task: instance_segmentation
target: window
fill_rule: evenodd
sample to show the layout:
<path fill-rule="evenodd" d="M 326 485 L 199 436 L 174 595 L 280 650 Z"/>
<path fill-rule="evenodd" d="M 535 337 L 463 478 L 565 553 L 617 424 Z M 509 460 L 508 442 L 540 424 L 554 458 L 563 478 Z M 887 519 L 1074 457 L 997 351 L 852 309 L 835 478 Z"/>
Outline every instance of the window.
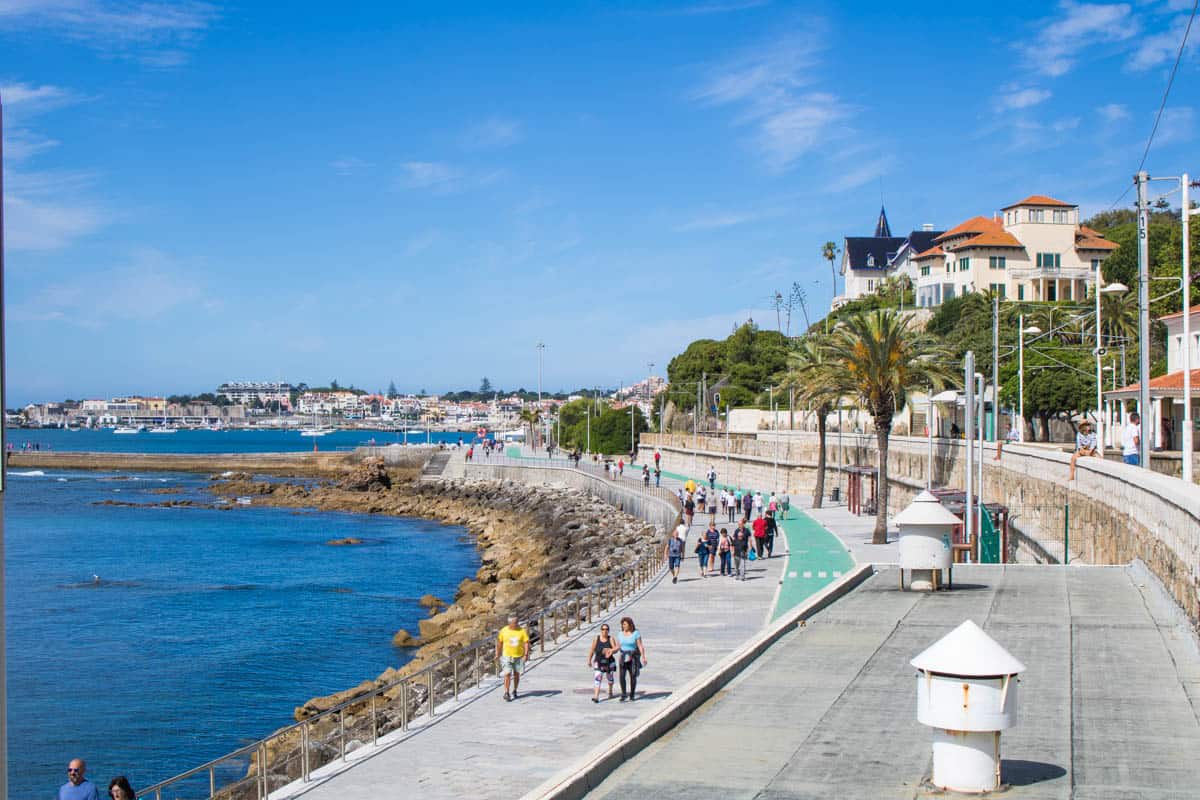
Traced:
<path fill-rule="evenodd" d="M 874 290 L 874 280 L 870 279 L 867 282 L 867 291 L 870 292 Z"/>
<path fill-rule="evenodd" d="M 958 271 L 968 271 L 970 267 L 970 257 L 963 257 L 958 259 Z"/>
<path fill-rule="evenodd" d="M 997 269 L 1001 270 L 1006 269 L 1006 256 L 989 256 L 989 269 Z"/>
<path fill-rule="evenodd" d="M 873 254 L 869 254 L 866 261 L 866 267 L 875 267 L 875 262 Z"/>
<path fill-rule="evenodd" d="M 1030 222 L 1035 222 L 1039 223 L 1044 222 L 1044 210 L 1040 209 L 1030 209 L 1029 214 Z"/>
<path fill-rule="evenodd" d="M 920 267 L 920 276 L 930 276 L 931 267 L 927 265 Z"/>
<path fill-rule="evenodd" d="M 989 290 L 993 293 L 998 295 L 1002 299 L 1006 299 L 1006 285 L 1001 283 L 989 283 Z"/>
<path fill-rule="evenodd" d="M 1025 298 L 1025 288 L 1024 284 L 1020 284 L 1017 288 L 1018 288 L 1018 300 L 1023 301 Z"/>
<path fill-rule="evenodd" d="M 1063 224 L 1069 223 L 1069 210 L 1065 209 L 1057 209 L 1052 212 L 1052 218 L 1054 223 Z"/>
<path fill-rule="evenodd" d="M 1090 263 L 1091 263 L 1091 271 L 1096 272 L 1099 268 L 1101 263 L 1101 259 L 1092 259 Z"/>
<path fill-rule="evenodd" d="M 1038 253 L 1036 257 L 1037 259 L 1037 267 L 1045 269 L 1059 269 L 1061 265 L 1061 258 L 1060 254 L 1054 253 Z"/>

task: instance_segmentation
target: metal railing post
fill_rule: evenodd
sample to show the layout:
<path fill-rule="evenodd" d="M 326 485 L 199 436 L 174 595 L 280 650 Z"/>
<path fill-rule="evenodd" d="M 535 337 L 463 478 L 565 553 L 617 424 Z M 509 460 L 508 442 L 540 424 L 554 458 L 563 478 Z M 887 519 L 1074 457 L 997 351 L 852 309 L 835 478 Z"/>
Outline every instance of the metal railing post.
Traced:
<path fill-rule="evenodd" d="M 209 785 L 210 797 L 216 794 L 215 776 L 214 767 L 210 766 L 208 771 L 209 773 Z M 260 760 L 259 771 L 261 772 L 265 767 Z"/>
<path fill-rule="evenodd" d="M 545 652 L 545 643 L 547 636 L 545 614 L 543 613 L 538 622 L 539 630 L 539 650 L 543 655 Z"/>
<path fill-rule="evenodd" d="M 302 780 L 306 783 L 310 778 L 310 759 L 309 757 L 310 743 L 309 727 L 307 719 L 302 724 L 301 729 L 302 751 Z"/>
<path fill-rule="evenodd" d="M 409 728 L 409 709 L 408 686 L 408 679 L 402 681 L 400 686 L 401 692 L 401 729 L 406 732 Z"/>
<path fill-rule="evenodd" d="M 370 708 L 372 732 L 372 741 L 373 745 L 378 745 L 377 701 L 376 703 L 378 693 L 371 695 L 370 702 Z"/>
<path fill-rule="evenodd" d="M 345 747 L 345 717 L 346 709 L 344 708 L 339 711 L 339 747 L 340 757 L 343 762 L 345 761 L 346 752 Z"/>
<path fill-rule="evenodd" d="M 453 697 L 456 702 L 459 697 L 459 677 L 458 660 L 456 656 L 452 656 L 452 668 Z"/>
<path fill-rule="evenodd" d="M 266 749 L 265 742 L 259 744 L 259 757 L 261 782 L 259 784 L 259 800 L 266 800 L 270 793 L 270 788 Z"/>
<path fill-rule="evenodd" d="M 428 713 L 431 718 L 435 715 L 435 695 L 434 672 L 431 668 L 428 673 L 428 705 L 429 703 Z"/>

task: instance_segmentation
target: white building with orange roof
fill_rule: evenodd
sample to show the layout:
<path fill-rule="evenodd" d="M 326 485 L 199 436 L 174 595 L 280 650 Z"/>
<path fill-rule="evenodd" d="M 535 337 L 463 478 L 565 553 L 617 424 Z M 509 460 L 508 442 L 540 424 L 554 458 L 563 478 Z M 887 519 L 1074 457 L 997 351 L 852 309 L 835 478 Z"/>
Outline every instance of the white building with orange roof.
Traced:
<path fill-rule="evenodd" d="M 1078 206 L 1036 194 L 1005 208 L 995 217 L 976 216 L 948 230 L 936 239 L 934 246 L 912 258 L 917 270 L 917 305 L 932 307 L 966 292 L 991 290 L 1004 298 L 1031 301 L 1083 300 L 1103 260 L 1118 246 L 1095 231 L 1080 224 Z"/>

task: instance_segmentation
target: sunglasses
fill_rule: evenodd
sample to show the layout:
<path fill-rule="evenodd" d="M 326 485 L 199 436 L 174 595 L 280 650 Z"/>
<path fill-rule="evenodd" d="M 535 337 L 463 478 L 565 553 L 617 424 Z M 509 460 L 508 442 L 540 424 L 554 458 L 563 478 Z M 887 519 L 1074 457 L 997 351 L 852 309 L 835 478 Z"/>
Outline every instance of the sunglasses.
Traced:
<path fill-rule="evenodd" d="M 67 768 L 67 772 L 70 773 L 78 773 L 82 771 L 81 769 L 77 768 Z"/>

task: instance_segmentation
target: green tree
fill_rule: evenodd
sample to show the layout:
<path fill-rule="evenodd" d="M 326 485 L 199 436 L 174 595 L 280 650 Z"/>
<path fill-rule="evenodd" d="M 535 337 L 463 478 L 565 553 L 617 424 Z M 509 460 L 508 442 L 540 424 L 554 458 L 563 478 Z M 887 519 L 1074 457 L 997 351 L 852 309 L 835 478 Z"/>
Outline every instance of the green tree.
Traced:
<path fill-rule="evenodd" d="M 479 389 L 479 394 L 484 395 L 490 395 L 493 391 L 491 383 L 488 377 L 484 376 L 481 381 Z"/>
<path fill-rule="evenodd" d="M 621 455 L 629 453 L 631 449 L 631 434 L 630 407 L 617 409 L 606 406 L 598 417 L 593 417 L 591 421 L 592 451 L 612 455 Z M 639 407 L 633 406 L 633 436 L 637 437 L 649 430 L 646 420 Z"/>
<path fill-rule="evenodd" d="M 845 318 L 831 336 L 830 349 L 836 360 L 830 376 L 840 392 L 858 397 L 874 419 L 877 440 L 879 501 L 873 537 L 873 543 L 886 543 L 889 483 L 887 457 L 894 414 L 905 404 L 910 391 L 931 388 L 938 390 L 954 377 L 948 350 L 927 334 L 910 325 L 911 319 L 890 310 L 877 310 Z"/>
<path fill-rule="evenodd" d="M 542 413 L 540 409 L 529 407 L 521 410 L 519 418 L 527 427 L 529 431 L 529 441 L 532 447 L 536 447 L 541 446 L 536 436 L 537 431 L 542 418 Z"/>
<path fill-rule="evenodd" d="M 397 388 L 393 380 L 389 384 L 387 392 L 387 398 L 392 399 L 397 398 L 398 394 Z"/>
<path fill-rule="evenodd" d="M 827 464 L 826 445 L 828 416 L 840 398 L 837 357 L 835 353 L 831 351 L 827 340 L 811 334 L 798 342 L 795 351 L 789 360 L 789 369 L 783 380 L 783 386 L 796 388 L 796 399 L 805 404 L 815 412 L 819 444 L 816 482 L 812 502 L 812 508 L 822 508 Z"/>
<path fill-rule="evenodd" d="M 822 247 L 821 254 L 823 259 L 829 261 L 831 272 L 833 296 L 837 297 L 837 273 L 835 263 L 838 253 L 838 247 L 834 241 L 827 241 Z"/>

